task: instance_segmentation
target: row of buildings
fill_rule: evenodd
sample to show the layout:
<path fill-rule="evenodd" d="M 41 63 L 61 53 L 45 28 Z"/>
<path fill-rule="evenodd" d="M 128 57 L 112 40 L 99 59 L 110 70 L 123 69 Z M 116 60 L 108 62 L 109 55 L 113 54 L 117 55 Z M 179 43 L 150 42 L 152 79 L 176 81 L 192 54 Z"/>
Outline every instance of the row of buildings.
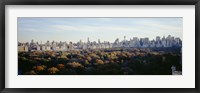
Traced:
<path fill-rule="evenodd" d="M 133 48 L 138 47 L 136 48 L 141 48 L 152 47 L 150 48 L 159 47 L 182 47 L 182 41 L 180 38 L 176 37 L 176 38 L 170 35 L 169 35 L 166 37 L 163 36 L 162 38 L 158 36 L 157 35 L 156 39 L 150 40 L 146 37 L 147 38 L 142 38 L 134 37 L 129 40 L 126 40 L 126 38 L 124 35 L 124 39 L 120 41 L 118 38 L 113 42 L 109 42 L 107 41 L 101 42 L 99 38 L 98 42 L 95 41 L 91 42 L 88 37 L 87 42 L 82 42 L 82 40 L 76 43 L 68 42 L 70 43 L 64 42 L 54 42 L 56 41 L 51 42 L 47 41 L 46 43 L 42 44 L 43 43 L 39 44 L 38 42 L 34 42 L 34 40 L 31 40 L 31 42 L 21 43 L 23 42 L 18 42 L 18 51 L 20 52 L 37 51 L 67 51 L 74 50 L 91 49 L 97 49 L 114 48 Z"/>

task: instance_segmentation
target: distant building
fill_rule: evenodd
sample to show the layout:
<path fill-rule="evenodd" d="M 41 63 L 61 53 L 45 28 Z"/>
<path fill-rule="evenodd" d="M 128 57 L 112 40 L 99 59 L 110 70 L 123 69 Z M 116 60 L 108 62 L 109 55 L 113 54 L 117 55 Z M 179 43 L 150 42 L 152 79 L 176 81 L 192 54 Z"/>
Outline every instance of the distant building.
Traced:
<path fill-rule="evenodd" d="M 49 51 L 51 50 L 51 47 L 50 46 L 46 46 L 46 50 Z"/>
<path fill-rule="evenodd" d="M 26 46 L 18 46 L 18 51 L 21 52 L 28 52 L 28 47 Z"/>
<path fill-rule="evenodd" d="M 39 46 L 37 46 L 37 51 L 41 51 L 41 47 Z"/>

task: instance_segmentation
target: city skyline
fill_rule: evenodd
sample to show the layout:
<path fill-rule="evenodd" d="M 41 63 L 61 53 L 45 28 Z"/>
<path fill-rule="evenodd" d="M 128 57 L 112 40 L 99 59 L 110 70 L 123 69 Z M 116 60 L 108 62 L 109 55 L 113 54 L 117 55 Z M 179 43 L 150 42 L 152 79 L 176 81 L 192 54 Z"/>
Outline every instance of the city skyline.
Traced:
<path fill-rule="evenodd" d="M 48 41 L 45 43 L 40 43 L 36 41 L 36 42 L 33 40 L 30 41 L 32 42 L 21 43 L 23 42 L 18 42 L 18 51 L 20 52 L 37 51 L 67 51 L 76 50 L 93 49 L 107 49 L 124 48 L 161 48 L 167 48 L 171 47 L 178 48 L 182 47 L 182 41 L 180 38 L 171 36 L 171 35 L 166 36 L 168 37 L 163 37 L 157 36 L 155 40 L 149 40 L 149 38 L 143 38 L 133 37 L 133 38 L 129 40 L 128 41 L 124 35 L 124 40 L 120 40 L 117 38 L 114 42 L 104 41 L 100 41 L 100 39 L 99 38 L 98 42 L 94 41 L 90 41 L 89 37 L 87 40 L 87 42 L 80 41 L 75 43 L 76 42 L 64 42 Z"/>
<path fill-rule="evenodd" d="M 115 41 L 116 40 L 119 39 L 119 41 L 124 41 L 125 38 L 127 41 L 133 40 L 131 39 L 136 38 L 134 37 L 130 38 L 126 38 L 126 36 L 124 36 L 124 37 L 120 39 L 121 38 L 117 38 L 113 41 L 109 42 L 111 41 L 103 41 L 100 39 L 96 40 L 97 41 L 93 40 L 90 40 L 90 38 L 88 37 L 84 40 L 80 40 L 76 42 L 68 41 L 70 42 L 63 41 L 65 40 L 61 41 L 57 41 L 53 40 L 52 41 L 48 40 L 44 42 L 40 41 L 37 41 L 33 39 L 29 40 L 30 41 L 24 42 L 19 41 L 17 42 L 23 43 L 27 43 L 27 42 L 30 43 L 31 43 L 32 40 L 35 42 L 38 42 L 40 44 L 44 44 L 48 42 L 64 42 L 68 43 L 73 42 L 71 43 L 77 43 L 81 41 L 84 43 L 87 43 L 89 38 L 90 41 L 91 42 L 98 42 L 100 40 L 100 42 L 105 42 L 114 43 Z M 157 36 L 152 39 L 149 39 L 149 37 L 136 37 L 137 38 L 140 40 L 141 39 L 147 38 L 151 41 L 154 41 L 152 40 L 156 41 L 156 37 L 159 37 L 161 40 L 163 37 L 166 38 L 169 36 L 176 38 L 179 38 L 182 42 L 182 39 L 178 37 L 170 36 L 172 35 L 168 35 L 166 36 Z"/>
<path fill-rule="evenodd" d="M 91 41 L 95 41 L 97 42 L 99 38 L 101 41 L 105 41 L 114 42 L 116 38 L 123 40 L 125 35 L 127 40 L 134 37 L 143 38 L 147 37 L 151 40 L 155 39 L 156 36 L 160 36 L 162 39 L 162 36 L 168 37 L 166 36 L 170 35 L 175 37 L 179 37 L 182 41 L 182 18 L 27 18 L 19 17 L 18 20 L 18 41 L 23 42 L 30 42 L 32 39 L 39 42 L 54 41 L 79 42 L 81 39 L 83 42 L 87 42 L 87 38 L 89 37 Z"/>

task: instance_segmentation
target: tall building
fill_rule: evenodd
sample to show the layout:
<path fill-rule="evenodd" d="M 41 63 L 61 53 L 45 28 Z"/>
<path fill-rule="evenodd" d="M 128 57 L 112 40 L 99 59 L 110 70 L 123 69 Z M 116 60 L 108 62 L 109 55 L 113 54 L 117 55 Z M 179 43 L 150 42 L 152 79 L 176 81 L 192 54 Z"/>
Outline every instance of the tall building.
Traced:
<path fill-rule="evenodd" d="M 101 42 L 99 38 L 98 40 L 98 44 L 102 43 Z"/>
<path fill-rule="evenodd" d="M 87 43 L 90 43 L 89 36 L 87 39 Z"/>
<path fill-rule="evenodd" d="M 159 40 L 160 42 L 160 37 L 158 35 L 156 38 L 157 43 Z"/>
<path fill-rule="evenodd" d="M 124 36 L 124 41 L 126 41 L 126 36 Z"/>

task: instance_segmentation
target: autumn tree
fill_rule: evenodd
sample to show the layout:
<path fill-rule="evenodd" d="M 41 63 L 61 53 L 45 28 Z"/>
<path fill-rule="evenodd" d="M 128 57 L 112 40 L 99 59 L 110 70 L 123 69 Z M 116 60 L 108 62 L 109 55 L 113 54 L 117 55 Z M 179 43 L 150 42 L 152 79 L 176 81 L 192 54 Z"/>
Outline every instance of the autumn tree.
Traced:
<path fill-rule="evenodd" d="M 89 56 L 88 56 L 85 58 L 89 61 L 91 61 L 93 59 Z"/>
<path fill-rule="evenodd" d="M 59 72 L 59 69 L 55 67 L 52 67 L 48 69 L 48 73 L 51 74 L 57 74 L 55 73 Z"/>
<path fill-rule="evenodd" d="M 74 68 L 83 67 L 85 67 L 83 65 L 78 62 L 71 62 L 66 64 Z"/>
<path fill-rule="evenodd" d="M 60 70 L 64 69 L 65 65 L 63 64 L 57 64 L 57 68 Z"/>
<path fill-rule="evenodd" d="M 47 68 L 46 67 L 45 65 L 40 65 L 42 66 L 34 66 L 33 69 L 34 70 L 37 72 L 43 71 Z"/>
<path fill-rule="evenodd" d="M 101 65 L 105 63 L 101 60 L 100 59 L 96 59 L 95 63 L 98 65 Z"/>
<path fill-rule="evenodd" d="M 37 75 L 37 73 L 33 70 L 30 71 L 25 73 L 25 75 Z"/>

